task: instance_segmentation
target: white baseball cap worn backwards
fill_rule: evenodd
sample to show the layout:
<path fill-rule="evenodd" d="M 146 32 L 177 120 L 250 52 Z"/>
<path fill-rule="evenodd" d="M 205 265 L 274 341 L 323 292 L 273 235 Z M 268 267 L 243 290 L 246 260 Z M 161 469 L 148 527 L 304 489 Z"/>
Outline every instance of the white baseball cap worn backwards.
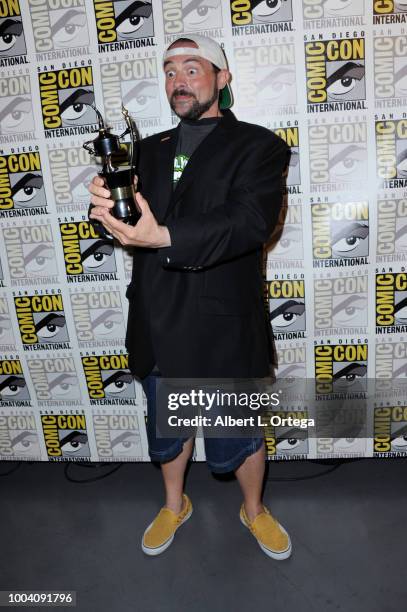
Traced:
<path fill-rule="evenodd" d="M 210 38 L 205 36 L 194 34 L 186 34 L 171 42 L 164 53 L 163 59 L 163 63 L 172 57 L 181 54 L 197 56 L 207 60 L 220 69 L 228 69 L 227 61 L 223 49 L 217 42 Z M 219 98 L 219 105 L 220 109 L 227 109 L 231 107 L 233 103 L 233 95 L 229 84 L 227 83 L 224 88 L 220 91 Z M 179 39 L 189 40 L 195 43 L 198 47 L 179 47 L 168 49 Z"/>

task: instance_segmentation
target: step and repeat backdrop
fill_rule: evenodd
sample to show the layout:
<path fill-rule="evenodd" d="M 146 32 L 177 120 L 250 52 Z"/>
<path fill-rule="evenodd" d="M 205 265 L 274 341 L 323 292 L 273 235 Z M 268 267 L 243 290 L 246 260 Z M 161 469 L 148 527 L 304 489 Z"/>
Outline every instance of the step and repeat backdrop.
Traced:
<path fill-rule="evenodd" d="M 131 254 L 97 234 L 87 221 L 88 185 L 96 169 L 83 145 L 97 128 L 94 104 L 118 134 L 125 128 L 120 110 L 123 100 L 144 137 L 176 125 L 165 96 L 161 59 L 164 47 L 181 33 L 196 32 L 215 38 L 224 46 L 233 76 L 234 111 L 238 118 L 265 126 L 283 138 L 293 148 L 287 183 L 287 205 L 267 255 L 267 298 L 276 340 L 279 379 L 307 379 L 316 382 L 316 405 L 295 400 L 286 411 L 299 419 L 316 413 L 323 422 L 334 399 L 366 400 L 370 380 L 377 385 L 374 398 L 340 414 L 347 433 L 324 435 L 299 428 L 268 427 L 265 432 L 269 459 L 284 459 L 355 456 L 406 456 L 407 450 L 407 344 L 407 0 L 0 0 L 0 459 L 40 461 L 148 461 L 145 401 L 140 387 L 131 377 L 124 343 L 127 308 L 125 293 L 131 274 Z M 193 458 L 204 460 L 203 441 L 198 438 Z"/>

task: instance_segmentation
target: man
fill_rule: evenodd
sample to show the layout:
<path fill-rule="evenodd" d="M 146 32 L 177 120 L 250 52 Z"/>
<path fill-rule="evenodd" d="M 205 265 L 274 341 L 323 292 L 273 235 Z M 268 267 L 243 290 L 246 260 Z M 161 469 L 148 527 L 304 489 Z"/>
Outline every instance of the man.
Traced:
<path fill-rule="evenodd" d="M 155 434 L 155 376 L 186 378 L 258 378 L 268 376 L 271 346 L 270 329 L 263 298 L 262 249 L 277 221 L 282 199 L 282 173 L 286 165 L 288 148 L 282 140 L 265 128 L 238 121 L 228 109 L 232 102 L 229 85 L 230 75 L 224 54 L 218 43 L 204 36 L 189 35 L 170 44 L 163 57 L 166 93 L 171 107 L 181 120 L 178 128 L 151 136 L 140 143 L 136 201 L 142 216 L 133 228 L 113 218 L 109 210 L 113 205 L 101 179 L 96 176 L 91 185 L 92 219 L 97 220 L 124 245 L 134 245 L 133 277 L 127 291 L 129 313 L 126 343 L 131 371 L 141 379 L 148 403 L 148 433 L 150 458 L 161 463 L 166 495 L 165 505 L 143 535 L 142 550 L 149 555 L 160 554 L 171 544 L 176 530 L 192 513 L 191 501 L 183 492 L 185 469 L 193 449 L 193 438 L 158 439 Z M 261 495 L 265 466 L 264 438 L 204 439 L 207 464 L 213 472 L 235 471 L 244 499 L 240 513 L 241 522 L 249 528 L 266 554 L 274 559 L 285 559 L 291 555 L 291 541 L 286 531 L 261 503 Z"/>

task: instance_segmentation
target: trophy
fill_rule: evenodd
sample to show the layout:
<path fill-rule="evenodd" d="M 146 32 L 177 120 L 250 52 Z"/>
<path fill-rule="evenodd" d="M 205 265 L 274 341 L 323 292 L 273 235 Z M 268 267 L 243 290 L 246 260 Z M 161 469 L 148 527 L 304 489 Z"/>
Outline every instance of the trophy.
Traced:
<path fill-rule="evenodd" d="M 129 225 L 135 225 L 140 217 L 140 213 L 136 205 L 134 197 L 135 193 L 134 182 L 136 159 L 136 143 L 139 137 L 137 128 L 127 109 L 122 105 L 122 112 L 127 128 L 120 136 L 111 133 L 111 128 L 106 126 L 101 113 L 93 106 L 98 118 L 99 128 L 97 138 L 86 142 L 82 145 L 91 155 L 95 157 L 101 166 L 101 170 L 97 173 L 105 182 L 111 193 L 111 198 L 114 202 L 114 206 L 111 211 L 112 215 L 117 219 Z M 120 139 L 130 133 L 130 145 L 127 157 L 127 163 L 123 165 L 123 154 L 124 150 L 121 146 Z M 109 235 L 100 223 L 91 221 L 97 231 L 103 235 Z M 89 214 L 94 205 L 90 205 Z"/>

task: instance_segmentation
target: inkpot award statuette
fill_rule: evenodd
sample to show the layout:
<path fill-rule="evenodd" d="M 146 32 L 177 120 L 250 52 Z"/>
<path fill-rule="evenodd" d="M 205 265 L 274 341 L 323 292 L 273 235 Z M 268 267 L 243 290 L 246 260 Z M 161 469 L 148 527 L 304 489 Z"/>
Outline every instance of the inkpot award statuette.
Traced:
<path fill-rule="evenodd" d="M 100 112 L 95 108 L 97 114 L 99 125 L 98 135 L 95 139 L 85 142 L 83 146 L 95 159 L 99 168 L 98 175 L 104 179 L 106 185 L 109 189 L 114 203 L 111 213 L 115 218 L 127 224 L 134 226 L 140 218 L 140 214 L 134 198 L 135 194 L 134 180 L 136 163 L 136 143 L 139 137 L 137 128 L 127 109 L 122 106 L 122 112 L 127 128 L 120 136 L 111 133 L 111 128 L 107 127 Z M 110 236 L 100 223 L 90 220 L 99 234 Z M 130 134 L 130 143 L 128 153 L 119 140 Z M 93 206 L 91 205 L 88 212 L 89 214 Z"/>

